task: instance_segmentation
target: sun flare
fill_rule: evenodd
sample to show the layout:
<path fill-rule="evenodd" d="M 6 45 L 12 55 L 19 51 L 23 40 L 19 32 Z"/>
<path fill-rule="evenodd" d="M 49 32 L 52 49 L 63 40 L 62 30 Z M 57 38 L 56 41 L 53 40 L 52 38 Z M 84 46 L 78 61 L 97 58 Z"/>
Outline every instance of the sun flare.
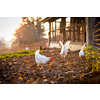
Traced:
<path fill-rule="evenodd" d="M 16 28 L 19 28 L 19 24 L 21 23 L 21 17 L 0 17 L 0 28 L 1 26 L 0 33 L 0 38 L 3 37 L 4 37 L 4 39 L 8 41 L 12 40 L 13 36 L 12 34 L 13 34 Z"/>

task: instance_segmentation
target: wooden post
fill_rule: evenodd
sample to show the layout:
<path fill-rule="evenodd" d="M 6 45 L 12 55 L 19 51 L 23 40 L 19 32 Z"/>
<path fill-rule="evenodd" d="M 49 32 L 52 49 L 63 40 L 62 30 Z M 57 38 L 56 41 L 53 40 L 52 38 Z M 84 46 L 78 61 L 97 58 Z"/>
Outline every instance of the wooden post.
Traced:
<path fill-rule="evenodd" d="M 75 42 L 75 27 L 73 27 L 73 42 Z M 75 18 L 73 16 L 73 25 L 75 25 Z"/>
<path fill-rule="evenodd" d="M 92 26 L 92 17 L 86 17 L 86 39 L 87 47 L 89 45 L 93 45 L 93 34 L 92 31 L 93 33 Z"/>
<path fill-rule="evenodd" d="M 49 29 L 48 36 L 49 36 L 48 40 L 48 44 L 50 47 L 51 37 L 51 22 L 49 22 Z"/>
<path fill-rule="evenodd" d="M 71 33 L 70 34 L 70 39 L 72 42 L 72 28 L 70 28 Z M 72 26 L 72 18 L 71 16 L 70 22 L 70 26 Z"/>
<path fill-rule="evenodd" d="M 71 28 L 69 28 L 69 35 L 71 41 Z"/>
<path fill-rule="evenodd" d="M 62 20 L 62 27 L 66 27 L 66 17 L 63 17 Z M 66 40 L 65 39 L 65 28 L 62 29 L 63 35 L 63 42 L 64 44 Z"/>
<path fill-rule="evenodd" d="M 55 21 L 55 42 L 56 40 L 56 19 Z"/>
<path fill-rule="evenodd" d="M 77 42 L 81 41 L 80 40 L 80 26 L 77 26 Z M 78 25 L 80 22 L 80 16 L 78 19 Z"/>
<path fill-rule="evenodd" d="M 71 41 L 71 28 L 69 28 L 69 37 Z M 71 16 L 70 18 L 70 27 L 71 25 Z"/>
<path fill-rule="evenodd" d="M 54 42 L 54 32 L 53 32 L 52 33 L 52 37 L 53 35 L 52 39 Z M 53 22 L 52 23 L 52 31 L 53 31 Z"/>

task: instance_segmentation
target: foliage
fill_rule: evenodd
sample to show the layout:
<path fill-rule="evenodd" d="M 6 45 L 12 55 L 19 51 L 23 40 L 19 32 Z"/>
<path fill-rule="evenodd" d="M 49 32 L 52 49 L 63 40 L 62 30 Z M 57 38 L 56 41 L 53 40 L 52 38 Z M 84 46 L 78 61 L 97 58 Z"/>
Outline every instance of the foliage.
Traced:
<path fill-rule="evenodd" d="M 7 43 L 6 45 L 4 37 L 1 37 L 0 40 L 0 48 L 5 49 L 7 47 Z"/>
<path fill-rule="evenodd" d="M 92 72 L 95 71 L 100 70 L 100 54 L 98 49 L 96 49 L 92 46 L 89 46 L 85 47 L 84 51 L 85 49 L 85 56 L 88 62 L 88 63 L 89 66 L 87 67 L 92 68 Z"/>
<path fill-rule="evenodd" d="M 21 45 L 26 45 L 30 44 L 34 42 L 41 41 L 42 40 L 44 35 L 46 35 L 42 32 L 44 32 L 44 28 L 41 28 L 41 17 L 38 17 L 36 21 L 34 18 L 35 17 L 28 18 L 30 17 L 22 17 L 22 23 L 21 23 L 19 28 L 15 30 L 15 33 L 13 34 L 15 38 L 16 39 L 13 39 L 12 47 L 14 44 Z"/>
<path fill-rule="evenodd" d="M 12 53 L 0 54 L 0 59 L 12 58 L 17 57 L 18 58 L 30 55 L 31 56 L 35 55 L 35 51 L 37 50 L 33 49 L 35 50 L 23 50 L 17 51 Z"/>

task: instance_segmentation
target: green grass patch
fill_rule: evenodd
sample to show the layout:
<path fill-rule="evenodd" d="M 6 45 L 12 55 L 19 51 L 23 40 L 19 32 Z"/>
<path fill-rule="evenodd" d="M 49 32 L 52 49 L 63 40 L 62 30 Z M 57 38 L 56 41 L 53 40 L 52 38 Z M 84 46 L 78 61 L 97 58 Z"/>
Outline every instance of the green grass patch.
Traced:
<path fill-rule="evenodd" d="M 3 59 L 10 58 L 14 58 L 15 57 L 20 58 L 26 56 L 30 55 L 28 56 L 34 56 L 36 51 L 35 49 L 31 50 L 22 50 L 10 53 L 2 54 L 0 54 L 0 60 Z M 42 52 L 42 51 L 41 50 L 41 52 Z"/>

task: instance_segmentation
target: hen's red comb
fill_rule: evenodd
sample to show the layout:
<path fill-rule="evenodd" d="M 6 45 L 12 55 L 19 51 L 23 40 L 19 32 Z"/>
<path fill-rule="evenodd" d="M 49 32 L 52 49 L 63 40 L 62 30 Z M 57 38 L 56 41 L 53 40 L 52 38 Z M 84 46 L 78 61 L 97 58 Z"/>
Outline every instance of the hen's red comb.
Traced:
<path fill-rule="evenodd" d="M 55 57 L 50 58 L 53 60 L 54 58 Z"/>
<path fill-rule="evenodd" d="M 53 57 L 49 60 L 51 61 L 55 58 Z"/>

